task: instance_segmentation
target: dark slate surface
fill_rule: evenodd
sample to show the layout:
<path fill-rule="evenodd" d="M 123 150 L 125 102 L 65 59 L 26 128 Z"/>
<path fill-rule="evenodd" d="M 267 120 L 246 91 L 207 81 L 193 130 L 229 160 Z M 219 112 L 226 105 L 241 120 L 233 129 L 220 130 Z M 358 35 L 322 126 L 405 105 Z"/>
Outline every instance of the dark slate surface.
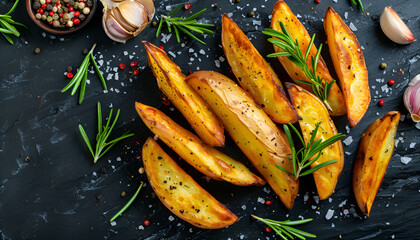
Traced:
<path fill-rule="evenodd" d="M 274 233 L 264 233 L 265 226 L 250 219 L 250 214 L 277 219 L 315 218 L 313 222 L 300 227 L 317 235 L 322 239 L 403 239 L 420 239 L 419 221 L 420 209 L 420 150 L 420 125 L 415 125 L 408 117 L 402 101 L 403 92 L 410 79 L 419 73 L 419 41 L 404 47 L 394 44 L 381 32 L 378 21 L 371 20 L 373 14 L 379 15 L 385 6 L 392 5 L 408 24 L 416 37 L 420 37 L 418 0 L 399 1 L 365 0 L 364 4 L 370 15 L 363 15 L 347 1 L 322 0 L 322 4 L 316 4 L 311 0 L 290 1 L 289 4 L 294 13 L 302 16 L 301 20 L 311 33 L 317 33 L 316 45 L 326 40 L 321 21 L 327 6 L 331 4 L 342 17 L 348 12 L 347 24 L 353 23 L 357 29 L 355 33 L 363 47 L 369 71 L 372 101 L 366 116 L 356 128 L 349 130 L 346 117 L 334 119 L 338 129 L 352 137 L 352 144 L 344 145 L 346 163 L 335 193 L 329 200 L 318 202 L 315 186 L 311 177 L 302 179 L 300 192 L 292 211 L 287 211 L 269 187 L 237 187 L 223 182 L 207 181 L 202 175 L 184 163 L 179 162 L 199 183 L 241 219 L 238 223 L 222 230 L 204 230 L 193 227 L 174 216 L 160 203 L 147 183 L 133 205 L 111 226 L 107 220 L 129 199 L 119 197 L 123 190 L 131 197 L 141 181 L 147 182 L 145 174 L 139 174 L 141 145 L 151 133 L 140 120 L 134 109 L 134 101 L 139 101 L 159 108 L 186 127 L 186 122 L 178 112 L 163 104 L 154 78 L 147 66 L 147 60 L 140 40 L 147 40 L 176 54 L 175 62 L 180 64 L 185 73 L 199 69 L 219 71 L 231 77 L 220 43 L 220 29 L 212 36 L 206 38 L 207 46 L 189 41 L 184 48 L 176 44 L 174 36 L 166 44 L 154 37 L 156 29 L 149 27 L 139 37 L 124 44 L 115 43 L 108 39 L 101 28 L 101 10 L 97 11 L 95 18 L 86 28 L 71 36 L 54 36 L 44 33 L 33 24 L 27 15 L 22 1 L 13 16 L 30 27 L 30 31 L 22 30 L 22 35 L 12 47 L 2 38 L 0 42 L 0 182 L 0 239 L 244 239 L 275 239 Z M 360 136 L 370 123 L 391 110 L 400 110 L 405 120 L 401 121 L 397 135 L 398 143 L 373 207 L 370 218 L 364 218 L 358 209 L 351 188 L 352 167 Z M 210 9 L 202 18 L 219 26 L 222 13 L 229 12 L 264 56 L 273 51 L 260 31 L 269 25 L 269 17 L 275 1 L 257 1 L 243 0 L 237 5 L 222 0 L 214 10 L 211 6 L 214 1 L 194 1 L 191 10 L 195 12 L 205 7 Z M 128 129 L 134 132 L 135 136 L 119 144 L 95 165 L 77 129 L 77 124 L 82 123 L 91 139 L 96 128 L 96 104 L 100 100 L 107 114 L 109 105 L 122 110 L 115 134 L 119 134 Z M 59 93 L 68 80 L 63 76 L 68 65 L 79 66 L 83 58 L 81 50 L 92 46 L 94 42 L 98 43 L 96 57 L 103 60 L 102 70 L 109 86 L 114 90 L 103 94 L 97 75 L 89 74 L 90 83 L 87 87 L 85 101 L 82 105 L 77 105 L 77 97 Z M 127 65 L 133 60 L 139 61 L 142 72 L 135 78 L 127 67 L 124 71 L 118 70 L 118 80 L 113 70 L 121 61 Z M 222 151 L 250 165 L 229 137 Z M 157 15 L 168 12 L 165 6 L 175 7 L 175 1 L 156 1 Z M 269 60 L 283 80 L 289 81 L 277 60 Z M 0 0 L 1 13 L 11 6 L 10 1 Z M 333 72 L 327 48 L 323 48 L 322 54 Z M 245 14 L 255 7 L 256 18 L 248 18 Z M 385 72 L 377 68 L 382 61 L 389 65 Z M 384 85 L 391 78 L 397 83 L 389 88 Z M 378 99 L 384 99 L 386 103 L 382 108 L 377 106 Z M 326 216 L 329 209 L 334 211 L 332 218 L 327 221 Z M 401 162 L 402 156 L 412 159 L 407 165 Z M 270 200 L 274 203 L 270 206 L 259 203 L 263 200 Z M 151 226 L 143 227 L 143 221 L 149 219 Z M 36 47 L 42 48 L 37 56 L 33 52 Z M 214 61 L 221 59 L 219 69 Z M 205 55 L 198 53 L 201 48 L 205 51 Z M 97 194 L 103 196 L 101 200 L 96 199 Z"/>

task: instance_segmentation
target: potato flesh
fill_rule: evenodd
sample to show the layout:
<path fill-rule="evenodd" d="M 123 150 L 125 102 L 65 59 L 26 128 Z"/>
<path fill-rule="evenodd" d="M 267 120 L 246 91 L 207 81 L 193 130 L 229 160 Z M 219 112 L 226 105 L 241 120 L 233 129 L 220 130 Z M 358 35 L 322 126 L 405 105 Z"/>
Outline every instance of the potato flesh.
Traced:
<path fill-rule="evenodd" d="M 260 109 L 248 94 L 231 80 L 219 73 L 206 71 L 199 71 L 189 76 L 186 80 L 209 105 L 224 125 L 226 130 L 231 136 L 235 142 L 273 189 L 287 208 L 291 209 L 298 192 L 299 183 L 293 176 L 282 171 L 275 166 L 277 164 L 292 172 L 292 166 L 286 156 L 291 154 L 291 150 L 284 134 L 272 121 L 263 110 Z"/>
<path fill-rule="evenodd" d="M 224 142 L 225 140 L 223 127 L 201 98 L 185 83 L 185 76 L 177 65 L 171 60 L 169 58 L 164 51 L 147 42 L 144 42 L 145 48 L 147 53 L 149 64 L 157 80 L 160 90 L 171 100 L 174 105 L 184 116 L 191 126 L 204 142 L 211 146 L 224 146 Z"/>
<path fill-rule="evenodd" d="M 370 99 L 370 92 L 368 80 L 368 74 L 363 54 L 359 43 L 355 35 L 336 12 L 330 6 L 327 10 L 324 21 L 324 28 L 327 35 L 329 49 L 331 57 L 345 97 L 347 109 L 347 113 L 351 127 L 355 127 L 363 117 L 369 107 Z"/>
<path fill-rule="evenodd" d="M 192 166 L 204 174 L 216 180 L 223 180 L 233 184 L 242 186 L 257 185 L 261 185 L 265 184 L 264 180 L 254 174 L 245 166 L 241 163 L 233 159 L 213 148 L 207 145 L 196 136 L 187 130 L 177 124 L 167 116 L 155 108 L 136 102 L 136 109 L 146 126 L 166 144 Z"/>
<path fill-rule="evenodd" d="M 222 43 L 225 54 L 234 74 L 237 78 L 240 85 L 252 96 L 255 101 L 269 116 L 273 121 L 284 124 L 289 123 L 294 123 L 298 120 L 298 116 L 286 96 L 281 83 L 279 79 L 271 67 L 260 54 L 250 41 L 233 20 L 224 14 L 222 18 Z"/>
<path fill-rule="evenodd" d="M 395 141 L 395 137 L 400 117 L 400 113 L 396 111 L 392 111 L 387 113 L 385 116 L 373 122 L 364 133 L 361 140 L 353 169 L 353 188 L 356 200 L 360 208 L 365 215 L 369 216 L 372 205 L 382 181 L 393 152 Z"/>
<path fill-rule="evenodd" d="M 275 5 L 273 9 L 271 24 L 271 28 L 282 33 L 280 23 L 282 21 L 293 39 L 298 39 L 302 52 L 306 53 L 311 37 L 305 28 L 293 13 L 285 2 L 281 0 L 279 0 Z M 346 114 L 346 108 L 344 96 L 337 84 L 335 83 L 331 88 L 328 98 L 328 103 L 332 109 L 331 116 L 340 116 Z M 277 57 L 289 75 L 293 80 L 298 79 L 308 82 L 312 81 L 307 77 L 303 71 L 286 57 Z M 329 82 L 333 81 L 326 64 L 322 58 L 322 56 L 320 56 L 317 67 L 317 75 L 323 78 L 323 82 L 327 81 Z M 307 62 L 310 70 L 312 70 L 311 56 L 315 56 L 317 52 L 315 45 L 312 45 Z M 312 92 L 311 86 L 309 85 L 296 82 L 299 85 Z M 275 52 L 282 52 L 283 50 L 275 46 L 274 45 Z"/>
<path fill-rule="evenodd" d="M 318 122 L 320 124 L 315 140 L 322 139 L 324 141 L 332 137 L 338 133 L 333 121 L 330 117 L 328 111 L 323 103 L 315 96 L 297 85 L 291 84 L 287 84 L 288 91 L 294 106 L 302 120 L 298 120 L 305 142 L 307 145 Z M 330 160 L 337 160 L 337 162 L 321 168 L 313 173 L 314 178 L 319 196 L 321 200 L 327 199 L 334 191 L 339 177 L 342 171 L 344 164 L 344 155 L 341 141 L 339 141 L 322 150 L 321 157 L 310 166 L 313 167 Z"/>
<path fill-rule="evenodd" d="M 195 226 L 201 228 L 212 229 L 223 228 L 232 224 L 239 220 L 235 215 L 213 197 L 199 185 L 172 159 L 163 150 L 152 138 L 148 138 L 143 147 L 142 154 L 144 167 L 150 184 L 162 203 L 173 213 L 177 216 Z"/>

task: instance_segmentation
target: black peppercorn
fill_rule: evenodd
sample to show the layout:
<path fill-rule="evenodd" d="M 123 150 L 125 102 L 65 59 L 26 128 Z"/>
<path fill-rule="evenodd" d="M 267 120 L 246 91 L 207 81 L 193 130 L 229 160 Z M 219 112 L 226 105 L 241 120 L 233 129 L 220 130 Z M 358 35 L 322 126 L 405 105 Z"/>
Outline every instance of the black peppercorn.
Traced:
<path fill-rule="evenodd" d="M 80 20 L 83 21 L 87 18 L 86 17 L 84 14 L 80 14 L 79 17 Z"/>
<path fill-rule="evenodd" d="M 93 1 L 91 0 L 87 0 L 87 5 L 88 7 L 92 7 L 93 5 Z"/>
<path fill-rule="evenodd" d="M 32 5 L 33 9 L 37 10 L 38 9 L 42 6 L 41 5 L 39 2 L 34 2 Z"/>
<path fill-rule="evenodd" d="M 74 0 L 69 0 L 69 4 L 72 6 L 74 6 L 75 2 Z"/>
<path fill-rule="evenodd" d="M 52 4 L 48 4 L 46 8 L 47 11 L 52 11 L 53 7 L 53 5 Z"/>
<path fill-rule="evenodd" d="M 67 72 L 72 72 L 73 69 L 72 66 L 69 66 L 66 68 Z"/>
<path fill-rule="evenodd" d="M 376 21 L 379 20 L 379 16 L 377 15 L 372 15 L 372 20 Z"/>

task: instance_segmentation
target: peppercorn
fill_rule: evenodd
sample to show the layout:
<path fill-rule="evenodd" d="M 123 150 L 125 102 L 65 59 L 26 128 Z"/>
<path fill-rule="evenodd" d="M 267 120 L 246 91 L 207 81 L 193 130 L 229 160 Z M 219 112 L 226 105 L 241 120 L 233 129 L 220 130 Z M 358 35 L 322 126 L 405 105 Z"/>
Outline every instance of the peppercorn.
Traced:
<path fill-rule="evenodd" d="M 54 14 L 53 14 L 52 18 L 53 16 L 53 20 L 58 20 L 59 19 L 59 15 L 56 13 Z"/>
<path fill-rule="evenodd" d="M 93 5 L 93 1 L 91 0 L 87 0 L 87 5 L 88 7 L 92 7 Z"/>
<path fill-rule="evenodd" d="M 73 73 L 69 72 L 66 74 L 67 78 L 71 79 L 72 77 L 73 79 Z"/>
<path fill-rule="evenodd" d="M 134 61 L 135 62 L 131 62 L 130 64 L 130 68 L 131 66 L 132 68 L 136 66 L 137 66 L 138 63 Z"/>
<path fill-rule="evenodd" d="M 51 0 L 51 2 L 55 4 L 58 0 Z"/>
<path fill-rule="evenodd" d="M 239 3 L 240 3 L 240 0 L 237 0 L 234 2 Z"/>
<path fill-rule="evenodd" d="M 84 2 L 80 2 L 78 5 L 79 10 L 80 9 L 84 9 L 86 5 L 85 4 Z"/>
<path fill-rule="evenodd" d="M 52 17 L 50 16 L 48 16 L 46 20 L 48 21 L 46 22 L 51 22 L 52 21 Z"/>
<path fill-rule="evenodd" d="M 75 13 L 74 11 L 74 16 L 77 17 L 79 17 L 80 13 L 81 12 L 77 11 Z"/>
<path fill-rule="evenodd" d="M 41 6 L 42 5 L 38 2 L 34 2 L 32 5 L 33 9 L 38 10 Z"/>
<path fill-rule="evenodd" d="M 47 17 L 46 15 L 42 15 L 41 18 L 41 20 L 46 21 Z"/>
<path fill-rule="evenodd" d="M 53 5 L 49 4 L 46 6 L 46 10 L 48 11 L 52 11 L 53 7 Z"/>
<path fill-rule="evenodd" d="M 66 68 L 67 72 L 72 72 L 73 69 L 72 66 L 69 66 Z"/>
<path fill-rule="evenodd" d="M 376 15 L 372 15 L 372 20 L 376 21 L 379 20 L 379 16 L 375 14 Z"/>
<path fill-rule="evenodd" d="M 184 6 L 185 10 L 191 9 L 190 8 L 192 5 L 192 3 L 186 3 Z"/>
<path fill-rule="evenodd" d="M 80 14 L 79 17 L 80 20 L 83 21 L 87 18 L 86 17 L 84 14 Z M 86 9 L 88 8 L 83 8 Z"/>
<path fill-rule="evenodd" d="M 120 63 L 119 67 L 121 70 L 125 69 L 125 64 L 124 63 Z"/>
<path fill-rule="evenodd" d="M 386 69 L 387 68 L 387 64 L 384 62 L 380 64 L 380 68 L 382 69 Z"/>
<path fill-rule="evenodd" d="M 53 27 L 57 28 L 60 27 L 60 22 L 58 20 L 54 20 L 53 23 Z"/>
<path fill-rule="evenodd" d="M 67 7 L 62 7 L 64 12 L 66 13 L 70 12 L 69 11 Z"/>
<path fill-rule="evenodd" d="M 84 55 L 88 54 L 89 50 L 85 48 L 85 50 L 84 48 L 82 52 Z"/>
<path fill-rule="evenodd" d="M 383 106 L 385 104 L 384 100 L 380 99 L 382 100 L 379 100 L 378 104 L 379 106 Z"/>
<path fill-rule="evenodd" d="M 56 13 L 58 10 L 58 9 L 55 5 L 52 9 L 52 11 Z"/>
<path fill-rule="evenodd" d="M 76 25 L 80 24 L 80 19 L 76 18 L 73 20 L 74 25 L 75 24 Z"/>
<path fill-rule="evenodd" d="M 136 76 L 140 73 L 138 69 L 136 69 L 133 71 L 133 75 Z"/>
<path fill-rule="evenodd" d="M 43 17 L 42 16 L 40 13 L 36 13 L 35 18 L 39 20 Z"/>
<path fill-rule="evenodd" d="M 40 0 L 40 3 L 41 5 L 46 4 L 46 0 Z"/>
<path fill-rule="evenodd" d="M 316 3 L 320 3 L 322 1 L 320 0 L 315 0 Z"/>
<path fill-rule="evenodd" d="M 99 195 L 96 196 L 96 198 L 98 201 L 102 199 L 103 196 L 99 194 Z"/>
<path fill-rule="evenodd" d="M 126 192 L 124 191 L 122 191 L 120 195 L 122 196 L 120 197 L 125 197 L 126 196 Z"/>
<path fill-rule="evenodd" d="M 72 6 L 74 6 L 75 2 L 74 0 L 69 0 L 69 4 Z"/>
<path fill-rule="evenodd" d="M 265 231 L 269 233 L 270 232 L 272 231 L 271 227 L 267 227 L 266 226 Z"/>
<path fill-rule="evenodd" d="M 153 27 L 156 27 L 158 25 L 156 21 L 153 21 L 152 24 Z"/>
<path fill-rule="evenodd" d="M 86 15 L 90 13 L 90 8 L 86 7 L 84 7 L 82 11 L 84 12 L 82 13 Z"/>
<path fill-rule="evenodd" d="M 389 80 L 388 83 L 390 86 L 394 85 L 395 83 L 395 81 L 393 80 Z"/>
<path fill-rule="evenodd" d="M 149 226 L 150 225 L 150 221 L 149 220 L 145 220 L 144 223 L 145 226 Z"/>
<path fill-rule="evenodd" d="M 41 50 L 39 49 L 41 48 L 37 48 L 34 50 L 35 54 L 39 54 Z"/>
<path fill-rule="evenodd" d="M 59 8 L 57 12 L 60 14 L 61 13 L 63 13 L 63 9 L 61 8 Z"/>
<path fill-rule="evenodd" d="M 66 26 L 66 25 L 62 23 L 60 26 L 60 28 L 65 28 Z"/>
<path fill-rule="evenodd" d="M 255 14 L 254 10 L 250 10 L 252 11 L 248 12 L 248 16 L 251 17 L 253 17 Z"/>
<path fill-rule="evenodd" d="M 65 13 L 63 17 L 65 21 L 69 21 L 70 19 L 70 15 L 67 13 Z"/>
<path fill-rule="evenodd" d="M 74 24 L 72 20 L 71 20 L 67 22 L 67 26 L 69 27 L 73 27 Z"/>
<path fill-rule="evenodd" d="M 269 200 L 268 200 L 264 203 L 267 205 L 271 205 L 272 202 Z"/>
<path fill-rule="evenodd" d="M 64 3 L 68 3 L 70 1 L 68 0 L 63 0 Z"/>

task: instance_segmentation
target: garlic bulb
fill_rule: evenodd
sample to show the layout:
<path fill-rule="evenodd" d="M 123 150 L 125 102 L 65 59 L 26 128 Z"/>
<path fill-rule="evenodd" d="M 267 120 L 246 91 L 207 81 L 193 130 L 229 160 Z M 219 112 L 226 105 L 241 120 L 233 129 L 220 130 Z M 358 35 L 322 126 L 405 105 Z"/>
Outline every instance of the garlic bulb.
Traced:
<path fill-rule="evenodd" d="M 407 44 L 415 41 L 414 35 L 406 25 L 401 19 L 397 13 L 390 7 L 385 7 L 380 17 L 380 24 L 381 28 L 384 33 L 388 38 L 396 43 L 401 44 Z"/>
<path fill-rule="evenodd" d="M 420 122 L 420 74 L 416 76 L 410 81 L 410 82 L 404 94 L 404 103 L 407 109 L 411 115 L 412 120 L 415 122 Z"/>
<path fill-rule="evenodd" d="M 155 11 L 153 1 L 151 0 L 101 0 L 104 6 L 104 10 L 102 22 L 103 27 L 107 35 L 113 40 L 119 42 L 125 43 L 125 41 L 129 39 L 137 36 L 148 24 L 153 17 Z"/>

